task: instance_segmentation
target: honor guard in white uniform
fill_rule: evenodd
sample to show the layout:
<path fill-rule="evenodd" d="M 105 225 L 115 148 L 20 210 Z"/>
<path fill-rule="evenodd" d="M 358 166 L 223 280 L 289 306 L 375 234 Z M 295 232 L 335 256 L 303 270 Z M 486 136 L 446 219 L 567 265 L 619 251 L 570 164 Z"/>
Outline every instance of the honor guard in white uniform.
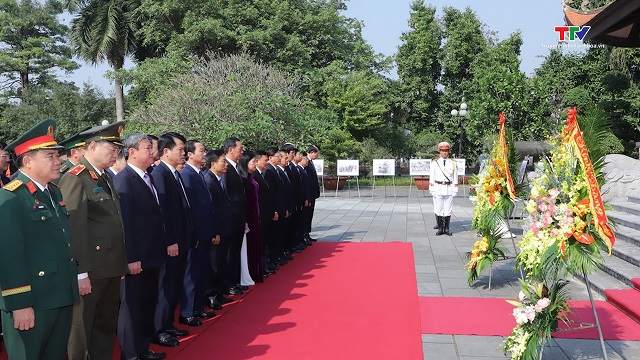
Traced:
<path fill-rule="evenodd" d="M 442 142 L 438 144 L 439 157 L 434 158 L 431 162 L 430 169 L 429 188 L 433 197 L 434 211 L 436 218 L 438 230 L 436 234 L 437 236 L 444 234 L 451 235 L 449 228 L 452 206 L 453 197 L 458 193 L 458 175 L 455 160 L 449 158 L 450 143 Z"/>

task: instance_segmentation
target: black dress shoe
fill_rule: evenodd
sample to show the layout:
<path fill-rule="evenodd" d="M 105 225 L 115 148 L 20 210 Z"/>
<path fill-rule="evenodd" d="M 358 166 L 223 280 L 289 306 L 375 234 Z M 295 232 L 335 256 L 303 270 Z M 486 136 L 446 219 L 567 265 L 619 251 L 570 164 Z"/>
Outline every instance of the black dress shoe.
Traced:
<path fill-rule="evenodd" d="M 208 319 L 216 316 L 217 315 L 213 312 L 201 311 L 195 311 L 194 314 L 194 316 L 200 319 Z"/>
<path fill-rule="evenodd" d="M 213 296 L 209 296 L 208 299 L 207 307 L 208 307 L 213 310 L 220 310 L 222 309 L 222 305 L 218 302 L 217 297 Z"/>
<path fill-rule="evenodd" d="M 174 337 L 165 332 L 159 334 L 154 338 L 152 342 L 160 346 L 173 347 L 179 346 L 179 341 Z"/>
<path fill-rule="evenodd" d="M 221 304 L 225 304 L 233 302 L 234 300 L 230 298 L 228 298 L 220 294 L 220 295 L 217 296 L 217 301 Z"/>
<path fill-rule="evenodd" d="M 293 253 L 289 250 L 285 249 L 284 251 L 283 249 L 283 252 L 285 256 L 282 257 L 286 259 L 286 256 L 291 256 L 292 254 Z M 288 258 L 287 260 L 289 260 Z"/>
<path fill-rule="evenodd" d="M 279 267 L 280 266 L 287 264 L 287 260 L 286 260 L 282 258 L 278 258 L 276 259 L 276 263 Z"/>
<path fill-rule="evenodd" d="M 193 327 L 197 327 L 202 325 L 202 323 L 196 316 L 193 316 L 189 317 L 180 317 L 179 319 L 179 323 L 189 326 Z"/>
<path fill-rule="evenodd" d="M 160 360 L 166 358 L 166 353 L 156 353 L 150 350 L 147 350 L 147 351 L 142 357 L 143 360 Z"/>
<path fill-rule="evenodd" d="M 175 328 L 170 328 L 163 331 L 170 335 L 176 337 L 182 337 L 190 335 L 188 334 L 190 333 L 186 330 L 182 330 Z"/>
<path fill-rule="evenodd" d="M 235 288 L 237 287 L 233 287 L 226 290 L 225 294 L 230 295 L 239 295 L 243 294 L 243 291 L 239 289 Z"/>
<path fill-rule="evenodd" d="M 310 238 L 305 238 L 303 241 L 304 245 L 309 246 L 311 246 L 313 244 L 312 240 L 308 239 Z"/>
<path fill-rule="evenodd" d="M 282 259 L 287 260 L 291 260 L 294 258 L 290 255 L 292 254 L 285 254 L 287 253 L 283 254 Z"/>
<path fill-rule="evenodd" d="M 239 285 L 234 286 L 238 289 L 242 291 L 245 291 L 249 289 L 249 287 L 245 285 L 237 284 Z"/>
<path fill-rule="evenodd" d="M 273 272 L 274 272 L 278 270 L 279 270 L 278 264 L 277 266 L 275 263 L 269 263 L 267 267 L 267 269 Z"/>

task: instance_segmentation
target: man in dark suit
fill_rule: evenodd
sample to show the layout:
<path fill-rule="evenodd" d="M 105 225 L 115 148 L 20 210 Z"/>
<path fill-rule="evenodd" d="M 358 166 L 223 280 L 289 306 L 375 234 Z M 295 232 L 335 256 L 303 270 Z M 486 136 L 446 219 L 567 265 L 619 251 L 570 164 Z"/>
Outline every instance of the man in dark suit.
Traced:
<path fill-rule="evenodd" d="M 177 330 L 173 325 L 174 317 L 174 311 L 180 297 L 187 256 L 193 240 L 192 236 L 193 226 L 191 210 L 181 178 L 177 168 L 184 160 L 184 144 L 186 140 L 181 134 L 170 132 L 160 136 L 158 142 L 158 150 L 160 154 L 160 161 L 151 174 L 161 207 L 165 233 L 164 237 L 166 249 L 165 263 L 160 269 L 160 276 L 158 296 L 158 303 L 156 308 L 155 321 L 157 336 L 153 341 L 161 346 L 179 346 L 179 341 L 173 336 L 185 336 L 184 331 Z M 200 326 L 201 322 L 193 313 L 186 317 L 180 317 L 178 322 L 191 326 Z"/>
<path fill-rule="evenodd" d="M 114 185 L 120 199 L 125 236 L 125 246 L 129 271 L 121 285 L 120 299 L 121 303 L 118 320 L 118 338 L 121 348 L 121 360 L 146 359 L 161 359 L 167 356 L 163 353 L 155 353 L 148 349 L 150 342 L 156 335 L 154 324 L 154 317 L 158 294 L 159 269 L 164 263 L 166 251 L 161 208 L 158 202 L 157 191 L 153 185 L 151 178 L 145 171 L 153 162 L 152 145 L 146 135 L 137 133 L 129 135 L 123 140 L 128 163 L 126 168 L 115 176 Z"/>
<path fill-rule="evenodd" d="M 293 144 L 288 143 L 283 146 L 282 150 L 286 153 L 286 162 L 282 166 L 291 184 L 291 189 L 294 201 L 294 210 L 290 219 L 290 224 L 288 228 L 288 238 L 287 242 L 289 250 L 293 252 L 301 252 L 306 246 L 303 244 L 302 235 L 299 231 L 302 217 L 302 212 L 304 205 L 304 194 L 301 177 L 297 167 L 294 162 L 294 158 L 297 151 Z"/>
<path fill-rule="evenodd" d="M 309 176 L 310 182 L 310 187 L 312 198 L 310 208 L 307 212 L 307 216 L 305 216 L 306 234 L 304 234 L 305 239 L 313 241 L 317 241 L 317 239 L 312 238 L 310 235 L 312 227 L 312 223 L 316 200 L 320 197 L 320 187 L 317 172 L 313 160 L 316 160 L 318 158 L 320 151 L 319 147 L 315 145 L 311 145 L 308 149 L 308 165 L 304 167 Z"/>
<path fill-rule="evenodd" d="M 73 303 L 78 300 L 77 264 L 71 244 L 67 210 L 60 191 L 51 181 L 59 177 L 60 161 L 58 151 L 61 147 L 55 142 L 54 135 L 55 121 L 48 119 L 39 123 L 6 147 L 6 151 L 14 151 L 19 169 L 15 179 L 0 189 L 0 227 L 4 230 L 0 240 L 0 306 L 5 344 L 9 359 L 64 359 L 71 323 Z"/>
<path fill-rule="evenodd" d="M 209 258 L 210 245 L 219 243 L 220 237 L 216 236 L 214 224 L 214 212 L 212 200 L 203 175 L 201 169 L 205 162 L 205 148 L 198 140 L 186 141 L 184 148 L 186 155 L 186 164 L 182 171 L 180 172 L 193 215 L 193 245 L 188 255 L 180 302 L 181 307 L 180 316 L 184 318 L 195 316 L 202 319 L 216 316 L 213 312 L 205 312 L 205 303 L 217 308 L 216 304 L 211 304 L 205 300 L 206 283 L 210 273 Z"/>
<path fill-rule="evenodd" d="M 286 194 L 284 183 L 278 171 L 278 167 L 282 156 L 277 147 L 270 147 L 265 150 L 269 159 L 267 167 L 264 173 L 265 179 L 268 184 L 273 196 L 275 206 L 278 213 L 278 220 L 274 220 L 271 224 L 271 240 L 272 248 L 270 252 L 271 262 L 276 265 L 283 265 L 292 258 L 290 254 L 285 253 L 284 244 L 286 237 L 286 222 L 290 216 L 292 210 L 290 201 L 286 200 L 290 197 Z"/>
<path fill-rule="evenodd" d="M 80 134 L 87 143 L 85 155 L 80 159 L 78 164 L 64 174 L 59 183 L 70 215 L 69 220 L 71 231 L 72 245 L 78 261 L 78 282 L 81 298 L 74 306 L 72 328 L 68 345 L 68 356 L 70 360 L 98 359 L 111 360 L 116 335 L 120 280 L 128 271 L 124 245 L 124 233 L 119 200 L 110 176 L 104 171 L 114 162 L 121 145 L 120 133 L 124 126 L 124 121 L 94 127 Z"/>
<path fill-rule="evenodd" d="M 228 298 L 224 297 L 224 293 L 228 290 L 224 287 L 229 285 L 224 282 L 228 277 L 225 272 L 228 271 L 228 267 L 227 262 L 232 229 L 229 225 L 231 214 L 231 203 L 223 184 L 223 176 L 227 169 L 227 162 L 222 150 L 217 149 L 213 150 L 209 150 L 206 155 L 206 166 L 207 170 L 203 171 L 206 184 L 212 199 L 214 215 L 214 232 L 219 241 L 211 246 L 210 253 L 210 260 L 209 264 L 211 268 L 210 278 L 207 291 L 212 307 L 221 303 L 228 302 Z"/>
<path fill-rule="evenodd" d="M 259 150 L 255 152 L 256 156 L 256 169 L 252 174 L 259 186 L 258 193 L 258 198 L 260 213 L 261 234 L 263 241 L 263 257 L 264 271 L 266 275 L 273 273 L 277 268 L 270 263 L 270 252 L 273 245 L 271 242 L 273 238 L 271 234 L 272 222 L 277 221 L 279 217 L 274 201 L 273 194 L 265 178 L 265 172 L 268 167 L 268 156 L 265 151 Z"/>
<path fill-rule="evenodd" d="M 225 284 L 227 294 L 232 295 L 240 295 L 246 287 L 240 285 L 240 255 L 242 242 L 245 230 L 246 220 L 246 199 L 243 181 L 236 168 L 238 161 L 242 158 L 243 148 L 242 143 L 237 137 L 230 137 L 224 141 L 223 148 L 227 163 L 227 172 L 223 175 L 223 179 L 225 190 L 230 200 L 231 205 L 230 227 L 230 239 L 227 263 L 229 267 Z"/>
<path fill-rule="evenodd" d="M 317 181 L 310 178 L 305 168 L 308 164 L 307 153 L 298 151 L 294 159 L 301 177 L 304 196 L 304 206 L 301 213 L 299 226 L 299 230 L 298 230 L 303 242 L 307 246 L 312 245 L 312 241 L 308 236 L 307 223 L 311 207 L 311 204 L 315 199 L 311 189 L 312 181 Z"/>

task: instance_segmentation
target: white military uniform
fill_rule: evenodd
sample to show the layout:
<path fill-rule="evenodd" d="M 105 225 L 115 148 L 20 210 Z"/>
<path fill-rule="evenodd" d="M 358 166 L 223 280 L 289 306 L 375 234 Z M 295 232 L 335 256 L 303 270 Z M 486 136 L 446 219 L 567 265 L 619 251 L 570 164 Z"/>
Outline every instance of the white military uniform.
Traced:
<path fill-rule="evenodd" d="M 458 192 L 458 176 L 455 159 L 438 157 L 431 161 L 430 168 L 429 188 L 433 198 L 435 216 L 450 216 L 452 211 L 452 204 L 453 198 Z"/>

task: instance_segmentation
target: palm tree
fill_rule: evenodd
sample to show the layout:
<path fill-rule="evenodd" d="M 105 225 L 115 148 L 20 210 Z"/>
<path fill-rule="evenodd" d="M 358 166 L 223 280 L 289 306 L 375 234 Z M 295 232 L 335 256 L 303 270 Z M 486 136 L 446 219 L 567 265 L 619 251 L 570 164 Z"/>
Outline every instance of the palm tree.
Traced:
<path fill-rule="evenodd" d="M 135 15 L 135 11 L 140 4 L 140 0 L 68 0 L 66 6 L 70 12 L 77 12 L 77 16 L 71 22 L 71 41 L 77 55 L 82 59 L 95 65 L 105 60 L 116 72 L 123 68 L 125 57 L 136 54 L 138 43 L 135 34 L 138 27 L 138 22 Z M 118 121 L 124 120 L 124 96 L 122 82 L 117 75 L 114 80 L 115 86 L 116 116 Z"/>

